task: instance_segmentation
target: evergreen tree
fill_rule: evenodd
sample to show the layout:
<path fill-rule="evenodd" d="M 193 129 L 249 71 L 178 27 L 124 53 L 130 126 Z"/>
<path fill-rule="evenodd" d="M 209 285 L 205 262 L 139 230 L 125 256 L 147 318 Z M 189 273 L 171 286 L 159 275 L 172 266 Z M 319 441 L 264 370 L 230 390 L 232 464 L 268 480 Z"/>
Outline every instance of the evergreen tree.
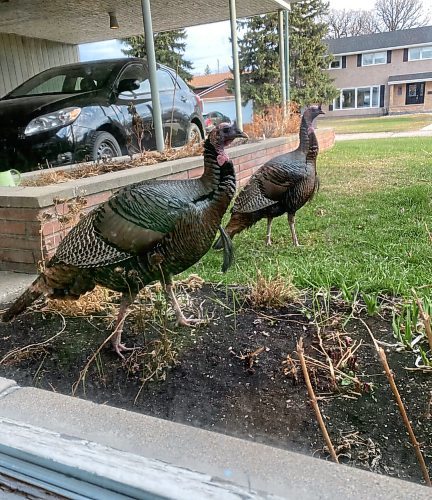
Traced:
<path fill-rule="evenodd" d="M 281 102 L 280 72 L 278 38 L 277 28 L 278 22 L 277 13 L 256 16 L 237 22 L 238 28 L 245 30 L 243 36 L 238 40 L 239 52 L 239 62 L 242 97 L 244 103 L 253 99 L 255 109 L 259 111 L 267 107 Z M 233 93 L 233 82 L 230 80 L 229 89 Z"/>
<path fill-rule="evenodd" d="M 204 70 L 204 75 L 209 75 L 211 74 L 211 70 L 208 64 L 207 64 Z"/>
<path fill-rule="evenodd" d="M 191 80 L 193 76 L 188 70 L 191 70 L 193 67 L 192 63 L 184 58 L 184 53 L 186 45 L 185 40 L 187 35 L 184 29 L 156 33 L 154 37 L 155 53 L 157 62 L 168 66 L 177 71 L 180 77 L 187 81 Z M 121 40 L 128 47 L 122 50 L 124 54 L 134 57 L 146 57 L 145 35 L 139 35 Z"/>
<path fill-rule="evenodd" d="M 328 55 L 327 46 L 322 42 L 327 34 L 327 25 L 320 20 L 328 13 L 328 5 L 321 0 L 305 0 L 291 4 L 291 10 L 289 15 L 290 27 L 290 79 L 291 99 L 302 105 L 308 104 L 312 102 L 329 102 L 338 94 L 328 73 L 324 71 L 328 68 L 332 57 Z"/>
<path fill-rule="evenodd" d="M 328 75 L 322 70 L 327 68 L 332 57 L 327 55 L 327 47 L 322 40 L 326 37 L 327 26 L 318 20 L 327 12 L 328 6 L 321 0 L 304 0 L 291 4 L 290 21 L 290 99 L 301 105 L 305 105 L 315 102 L 329 102 L 337 93 Z M 274 13 L 249 18 L 238 22 L 238 27 L 244 30 L 244 34 L 239 40 L 239 62 L 241 77 L 242 98 L 245 103 L 250 99 L 254 100 L 255 109 L 259 111 L 271 105 L 280 104 L 281 98 L 278 24 L 278 13 Z M 233 92 L 232 82 L 228 89 Z"/>

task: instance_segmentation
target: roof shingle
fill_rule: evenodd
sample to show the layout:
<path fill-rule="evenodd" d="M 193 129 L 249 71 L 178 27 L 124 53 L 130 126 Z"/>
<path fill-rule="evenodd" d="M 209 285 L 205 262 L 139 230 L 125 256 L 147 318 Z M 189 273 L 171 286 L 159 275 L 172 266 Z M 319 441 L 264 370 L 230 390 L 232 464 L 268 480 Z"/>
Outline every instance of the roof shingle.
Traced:
<path fill-rule="evenodd" d="M 191 86 L 198 89 L 201 88 L 205 88 L 210 87 L 224 81 L 225 80 L 233 78 L 231 72 L 226 72 L 222 73 L 194 76 L 190 82 Z"/>
<path fill-rule="evenodd" d="M 422 27 L 389 32 L 377 33 L 352 37 L 346 37 L 335 39 L 329 39 L 325 40 L 331 54 L 339 55 L 346 54 L 366 52 L 368 51 L 390 49 L 397 47 L 406 47 L 425 44 L 432 44 L 432 26 L 426 26 Z"/>

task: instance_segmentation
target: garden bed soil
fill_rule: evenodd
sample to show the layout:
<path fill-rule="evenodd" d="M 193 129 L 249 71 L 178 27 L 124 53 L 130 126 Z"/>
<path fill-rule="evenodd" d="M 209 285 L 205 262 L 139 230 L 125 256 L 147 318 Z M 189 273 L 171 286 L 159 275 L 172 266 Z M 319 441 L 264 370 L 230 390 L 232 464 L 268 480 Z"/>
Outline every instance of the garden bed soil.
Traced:
<path fill-rule="evenodd" d="M 218 288 L 205 284 L 202 289 L 191 292 L 190 313 L 200 309 L 209 322 L 195 329 L 177 328 L 170 317 L 164 327 L 163 314 L 153 314 L 154 319 L 146 320 L 136 316 L 127 320 L 124 335 L 125 344 L 141 346 L 123 362 L 108 348 L 103 348 L 89 368 L 85 378 L 76 388 L 76 395 L 89 400 L 118 407 L 311 455 L 328 458 L 297 361 L 285 363 L 288 354 L 295 360 L 296 341 L 303 336 L 306 354 L 325 362 L 317 350 L 317 328 L 307 317 L 307 301 L 274 308 L 253 308 L 238 298 L 245 294 L 238 288 Z M 361 322 L 351 318 L 341 335 L 330 334 L 330 330 L 340 330 L 341 318 L 347 317 L 348 309 L 343 304 L 333 303 L 329 326 L 321 331 L 324 339 L 334 338 L 335 345 L 325 344 L 332 357 L 344 342 L 361 343 L 352 360 L 348 374 L 361 380 L 361 385 L 355 384 L 348 378 L 339 385 L 340 392 L 331 391 L 328 377 L 324 371 L 315 371 L 310 364 L 313 385 L 321 397 L 320 408 L 341 462 L 389 475 L 421 483 L 421 473 L 393 397 L 367 330 Z M 10 324 L 0 324 L 3 357 L 13 349 L 44 341 L 61 331 L 59 335 L 42 347 L 23 351 L 3 361 L 0 367 L 0 376 L 15 379 L 20 386 L 33 386 L 70 395 L 87 361 L 111 331 L 104 315 L 65 318 L 58 314 L 37 310 L 26 313 Z M 386 348 L 388 359 L 429 468 L 432 469 L 432 420 L 430 404 L 432 385 L 432 374 L 405 369 L 413 366 L 413 353 L 395 349 L 390 319 L 380 316 L 364 319 L 378 339 L 394 345 Z"/>

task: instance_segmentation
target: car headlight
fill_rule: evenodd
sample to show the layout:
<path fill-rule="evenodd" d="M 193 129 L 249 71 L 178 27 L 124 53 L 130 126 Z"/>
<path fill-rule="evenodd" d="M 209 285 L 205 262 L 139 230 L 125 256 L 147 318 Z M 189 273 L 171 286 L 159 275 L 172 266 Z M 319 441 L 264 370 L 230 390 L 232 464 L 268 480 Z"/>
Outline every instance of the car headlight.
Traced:
<path fill-rule="evenodd" d="M 30 121 L 24 132 L 25 136 L 29 136 L 56 128 L 66 126 L 72 123 L 77 119 L 81 112 L 81 108 L 77 107 L 68 107 L 55 112 L 39 116 Z"/>

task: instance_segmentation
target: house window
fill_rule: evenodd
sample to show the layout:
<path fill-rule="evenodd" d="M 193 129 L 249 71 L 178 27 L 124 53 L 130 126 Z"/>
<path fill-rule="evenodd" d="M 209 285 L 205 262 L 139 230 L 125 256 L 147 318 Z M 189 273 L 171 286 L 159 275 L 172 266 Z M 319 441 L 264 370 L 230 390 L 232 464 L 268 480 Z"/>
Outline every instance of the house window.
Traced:
<path fill-rule="evenodd" d="M 408 60 L 412 61 L 413 60 L 428 59 L 432 59 L 432 45 L 428 46 L 427 46 L 411 48 L 408 50 Z"/>
<path fill-rule="evenodd" d="M 342 56 L 334 56 L 334 60 L 330 63 L 329 68 L 330 69 L 338 69 L 342 68 Z"/>
<path fill-rule="evenodd" d="M 386 64 L 387 62 L 387 53 L 385 52 L 378 52 L 374 53 L 370 53 L 362 54 L 362 66 L 374 65 L 381 64 Z"/>
<path fill-rule="evenodd" d="M 342 95 L 342 109 L 355 108 L 355 89 L 343 89 L 341 93 Z"/>
<path fill-rule="evenodd" d="M 338 97 L 333 102 L 333 110 L 348 109 L 358 109 L 379 107 L 379 96 L 380 90 L 379 86 L 372 86 L 368 87 L 364 87 L 349 89 L 341 89 Z"/>

